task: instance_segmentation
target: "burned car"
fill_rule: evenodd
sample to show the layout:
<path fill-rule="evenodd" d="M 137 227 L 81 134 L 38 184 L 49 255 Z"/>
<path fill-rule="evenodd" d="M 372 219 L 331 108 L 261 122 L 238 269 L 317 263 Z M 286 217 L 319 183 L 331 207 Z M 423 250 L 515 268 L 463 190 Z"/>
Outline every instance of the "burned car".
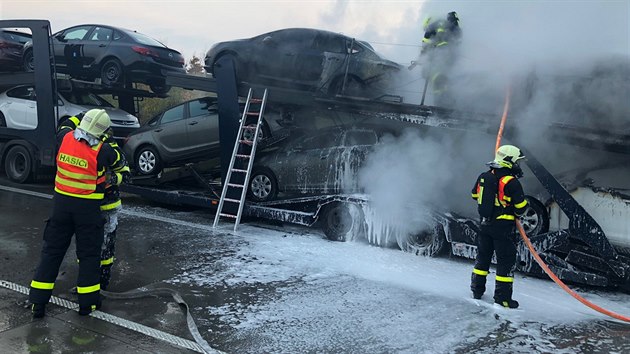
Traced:
<path fill-rule="evenodd" d="M 382 127 L 379 131 L 368 127 L 354 128 L 336 126 L 331 128 L 321 129 L 314 134 L 297 131 L 279 147 L 258 152 L 256 158 L 250 178 L 248 193 L 250 199 L 259 202 L 274 200 L 280 192 L 289 195 L 312 195 L 346 193 L 351 193 L 359 191 L 357 174 L 365 161 L 367 155 L 378 142 L 383 134 Z"/>
<path fill-rule="evenodd" d="M 0 30 L 0 72 L 21 70 L 22 66 L 23 50 L 25 43 L 31 40 L 31 35 L 28 33 L 4 28 Z"/>
<path fill-rule="evenodd" d="M 289 87 L 330 95 L 340 94 L 363 97 L 376 95 L 386 84 L 391 75 L 399 71 L 401 66 L 394 62 L 383 58 L 368 43 L 340 34 L 316 29 L 290 28 L 267 33 L 251 38 L 218 43 L 209 49 L 205 57 L 205 70 L 214 74 L 217 63 L 222 57 L 229 56 L 234 60 L 238 80 L 243 81 Z"/>
<path fill-rule="evenodd" d="M 185 72 L 184 65 L 184 59 L 181 53 L 148 36 L 134 31 L 116 27 L 99 25 L 79 25 L 57 32 L 52 38 L 56 70 L 61 73 L 68 74 L 76 78 L 93 80 L 99 78 L 103 84 L 110 86 L 121 86 L 129 82 L 138 82 L 148 84 L 152 91 L 159 94 L 165 94 L 170 88 L 166 86 L 163 71 Z M 33 71 L 34 67 L 32 42 L 25 44 L 24 55 L 24 68 L 28 71 Z"/>

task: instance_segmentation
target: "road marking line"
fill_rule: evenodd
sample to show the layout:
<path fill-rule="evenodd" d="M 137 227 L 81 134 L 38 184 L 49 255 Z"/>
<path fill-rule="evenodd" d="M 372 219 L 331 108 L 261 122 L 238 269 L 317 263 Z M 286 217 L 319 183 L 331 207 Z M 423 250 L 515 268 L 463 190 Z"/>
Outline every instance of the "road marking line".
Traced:
<path fill-rule="evenodd" d="M 170 344 L 201 353 L 205 353 L 200 345 L 193 341 L 178 337 L 168 333 L 131 321 L 100 311 L 94 311 L 89 315 L 104 321 L 151 337 L 166 342 Z M 79 305 L 71 301 L 54 296 L 52 296 L 50 302 L 56 305 L 72 310 L 78 311 Z M 23 294 L 28 295 L 29 289 L 21 285 L 10 282 L 4 280 L 0 280 L 0 286 Z"/>

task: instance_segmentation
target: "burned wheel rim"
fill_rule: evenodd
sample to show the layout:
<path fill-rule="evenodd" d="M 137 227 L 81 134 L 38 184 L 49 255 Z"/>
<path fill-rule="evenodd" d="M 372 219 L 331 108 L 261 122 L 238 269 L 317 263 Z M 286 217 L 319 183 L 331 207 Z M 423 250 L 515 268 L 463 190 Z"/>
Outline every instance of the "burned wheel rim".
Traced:
<path fill-rule="evenodd" d="M 32 51 L 28 51 L 24 56 L 24 70 L 28 72 L 32 72 L 35 70 L 34 57 L 34 56 Z"/>
<path fill-rule="evenodd" d="M 272 183 L 271 179 L 267 176 L 262 174 L 257 174 L 259 175 L 255 175 L 250 184 L 250 191 L 253 196 L 260 200 L 265 200 L 271 195 L 272 191 Z"/>
<path fill-rule="evenodd" d="M 351 229 L 353 224 L 352 217 L 347 207 L 341 206 L 337 206 L 339 207 L 334 207 L 326 213 L 326 222 L 331 232 L 336 235 L 344 235 L 348 233 Z"/>
<path fill-rule="evenodd" d="M 243 138 L 244 140 L 253 141 L 256 130 L 255 131 L 256 124 L 250 124 L 246 126 L 246 127 L 250 128 L 243 131 Z M 259 129 L 258 136 L 258 142 L 259 142 L 265 138 L 263 129 Z"/>
<path fill-rule="evenodd" d="M 145 150 L 140 153 L 138 159 L 138 167 L 142 173 L 148 174 L 154 171 L 157 163 L 157 159 L 154 153 L 149 150 Z"/>
<path fill-rule="evenodd" d="M 538 214 L 534 209 L 530 207 L 525 212 L 519 219 L 527 235 L 535 235 L 540 227 L 541 222 L 540 218 Z"/>

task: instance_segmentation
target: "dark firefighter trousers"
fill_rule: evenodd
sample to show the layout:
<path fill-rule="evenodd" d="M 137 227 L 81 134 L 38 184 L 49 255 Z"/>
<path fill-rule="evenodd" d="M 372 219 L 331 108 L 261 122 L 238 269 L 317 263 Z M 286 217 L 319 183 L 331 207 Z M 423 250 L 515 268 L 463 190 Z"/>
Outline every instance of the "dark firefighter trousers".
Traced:
<path fill-rule="evenodd" d="M 43 244 L 40 261 L 34 276 L 29 295 L 30 302 L 36 304 L 46 304 L 50 299 L 59 270 L 74 233 L 76 236 L 76 252 L 79 263 L 79 270 L 77 282 L 78 301 L 80 307 L 89 307 L 99 302 L 100 258 L 103 239 L 104 222 L 100 208 L 100 200 L 94 200 L 71 197 L 55 193 L 53 200 L 53 209 L 51 218 L 47 222 L 43 237 Z"/>
<path fill-rule="evenodd" d="M 512 299 L 513 284 L 513 273 L 516 260 L 516 255 L 517 251 L 514 241 L 514 223 L 502 223 L 486 226 L 482 226 L 477 240 L 478 252 L 471 282 L 471 289 L 473 293 L 480 296 L 485 292 L 486 279 L 490 266 L 493 254 L 496 253 L 496 279 L 494 299 L 499 302 L 510 300 Z"/>

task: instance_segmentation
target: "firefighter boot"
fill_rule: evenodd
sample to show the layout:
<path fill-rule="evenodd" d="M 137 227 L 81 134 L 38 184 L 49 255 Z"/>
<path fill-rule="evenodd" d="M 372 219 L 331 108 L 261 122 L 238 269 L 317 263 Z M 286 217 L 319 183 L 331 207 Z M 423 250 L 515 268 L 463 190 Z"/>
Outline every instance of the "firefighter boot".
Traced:
<path fill-rule="evenodd" d="M 480 299 L 485 292 L 486 288 L 486 280 L 488 272 L 474 268 L 471 277 L 471 290 L 473 294 L 473 299 Z"/>
<path fill-rule="evenodd" d="M 513 282 L 507 282 L 496 280 L 495 287 L 494 302 L 506 308 L 515 309 L 519 307 L 519 303 L 515 300 L 512 299 L 513 287 Z M 512 280 L 511 276 L 509 279 Z"/>
<path fill-rule="evenodd" d="M 79 315 L 84 316 L 88 315 L 92 312 L 101 308 L 102 303 L 100 297 L 97 302 L 97 304 L 89 306 L 81 306 L 79 309 Z"/>
<path fill-rule="evenodd" d="M 46 304 L 38 304 L 34 303 L 31 305 L 32 317 L 35 318 L 42 318 L 45 316 L 46 308 Z"/>

